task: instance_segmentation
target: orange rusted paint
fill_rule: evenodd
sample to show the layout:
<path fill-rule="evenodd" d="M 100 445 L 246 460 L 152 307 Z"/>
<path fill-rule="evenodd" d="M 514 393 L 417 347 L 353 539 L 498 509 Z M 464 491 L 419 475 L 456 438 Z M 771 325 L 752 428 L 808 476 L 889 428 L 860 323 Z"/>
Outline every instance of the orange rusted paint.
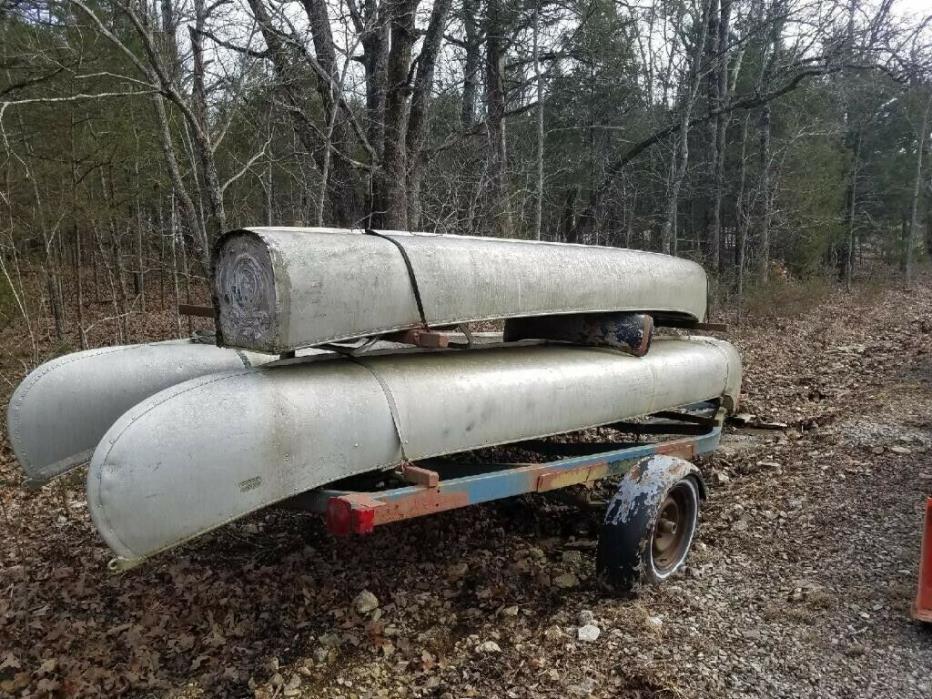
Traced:
<path fill-rule="evenodd" d="M 405 481 L 412 484 L 430 488 L 438 487 L 439 481 L 439 474 L 435 471 L 407 463 L 398 468 L 398 475 Z"/>
<path fill-rule="evenodd" d="M 692 460 L 696 454 L 696 446 L 694 440 L 677 440 L 659 444 L 655 453 L 663 455 L 674 456 L 688 460 Z"/>
<path fill-rule="evenodd" d="M 426 488 L 403 498 L 387 502 L 382 502 L 380 507 L 375 510 L 374 526 L 392 522 L 431 514 L 443 511 L 464 507 L 470 504 L 468 493 L 464 491 L 457 491 L 445 492 L 438 488 Z"/>
<path fill-rule="evenodd" d="M 920 569 L 917 593 L 912 612 L 915 619 L 925 622 L 932 623 L 932 497 L 927 499 L 920 557 Z"/>
<path fill-rule="evenodd" d="M 537 477 L 536 492 L 544 492 L 579 484 L 592 482 L 606 476 L 608 472 L 608 465 L 605 461 L 568 470 L 560 470 L 543 473 Z"/>
<path fill-rule="evenodd" d="M 379 508 L 383 507 L 383 503 L 364 493 L 348 493 L 341 496 L 330 498 L 327 504 L 326 519 L 328 530 L 335 535 L 344 536 L 354 533 L 361 534 L 371 533 L 375 525 L 375 514 Z"/>

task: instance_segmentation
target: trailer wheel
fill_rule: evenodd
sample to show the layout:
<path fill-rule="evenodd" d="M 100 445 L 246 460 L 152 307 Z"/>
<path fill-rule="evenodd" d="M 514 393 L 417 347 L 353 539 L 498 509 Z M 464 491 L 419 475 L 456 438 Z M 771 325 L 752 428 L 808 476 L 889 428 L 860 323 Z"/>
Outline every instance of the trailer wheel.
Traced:
<path fill-rule="evenodd" d="M 626 475 L 609 504 L 600 532 L 597 551 L 597 568 L 601 576 L 615 589 L 627 591 L 641 583 L 661 583 L 674 574 L 684 563 L 697 530 L 700 501 L 705 497 L 705 488 L 698 469 L 691 463 L 680 458 L 658 455 L 641 461 Z"/>

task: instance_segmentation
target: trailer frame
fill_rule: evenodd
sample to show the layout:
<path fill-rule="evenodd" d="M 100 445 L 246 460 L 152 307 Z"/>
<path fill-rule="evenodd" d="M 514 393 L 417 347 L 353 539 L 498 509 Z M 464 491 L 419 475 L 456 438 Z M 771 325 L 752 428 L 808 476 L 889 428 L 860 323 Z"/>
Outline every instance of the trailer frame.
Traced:
<path fill-rule="evenodd" d="M 707 401 L 653 414 L 643 421 L 614 423 L 606 426 L 636 435 L 635 443 L 594 444 L 589 448 L 611 446 L 616 448 L 587 451 L 587 445 L 530 440 L 512 445 L 547 455 L 562 453 L 564 457 L 539 463 L 468 463 L 449 457 L 403 464 L 391 474 L 407 484 L 397 487 L 356 488 L 352 479 L 302 494 L 293 505 L 324 516 L 327 529 L 336 536 L 370 534 L 377 526 L 530 493 L 545 493 L 577 485 L 590 486 L 605 478 L 624 475 L 643 460 L 660 454 L 689 461 L 714 451 L 719 444 L 726 412 L 717 401 Z M 649 434 L 669 437 L 655 442 L 640 442 L 640 436 Z"/>

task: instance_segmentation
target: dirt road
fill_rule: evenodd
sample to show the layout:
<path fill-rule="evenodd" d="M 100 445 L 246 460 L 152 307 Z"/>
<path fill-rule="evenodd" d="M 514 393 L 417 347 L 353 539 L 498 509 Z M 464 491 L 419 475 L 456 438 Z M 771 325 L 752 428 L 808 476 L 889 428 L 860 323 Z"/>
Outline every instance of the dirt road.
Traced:
<path fill-rule="evenodd" d="M 8 447 L 3 443 L 0 499 L 4 524 L 0 558 L 0 695 L 312 697 L 759 697 L 932 697 L 932 631 L 908 620 L 917 567 L 921 503 L 932 488 L 932 290 L 926 283 L 913 289 L 831 296 L 805 316 L 761 322 L 731 334 L 746 360 L 745 411 L 790 425 L 787 430 L 730 433 L 721 454 L 701 465 L 712 491 L 687 570 L 670 583 L 624 600 L 605 594 L 593 576 L 593 519 L 537 496 L 394 525 L 350 544 L 331 540 L 316 520 L 300 514 L 271 512 L 240 523 L 117 578 L 106 573 L 107 554 L 87 516 L 80 478 L 25 493 Z M 595 641 L 577 641 L 577 625 L 591 618 L 601 632 Z"/>

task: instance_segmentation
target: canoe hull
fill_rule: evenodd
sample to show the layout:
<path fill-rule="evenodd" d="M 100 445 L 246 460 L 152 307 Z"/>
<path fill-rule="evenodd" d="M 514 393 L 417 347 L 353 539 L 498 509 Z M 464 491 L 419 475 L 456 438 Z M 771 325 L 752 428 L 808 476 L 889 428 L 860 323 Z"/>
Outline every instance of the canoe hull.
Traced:
<path fill-rule="evenodd" d="M 644 311 L 702 321 L 706 311 L 707 281 L 703 268 L 692 261 L 655 253 L 616 248 L 533 241 L 382 231 L 376 237 L 357 230 L 309 228 L 257 228 L 230 232 L 220 239 L 214 251 L 212 288 L 219 344 L 275 353 L 346 339 L 392 332 L 423 324 L 405 256 L 415 279 L 425 320 L 434 327 L 472 321 L 580 313 Z"/>
<path fill-rule="evenodd" d="M 144 399 L 172 385 L 206 374 L 259 365 L 275 358 L 267 355 L 231 350 L 188 340 L 173 340 L 168 342 L 106 347 L 77 352 L 53 359 L 39 366 L 26 377 L 13 393 L 7 413 L 8 433 L 13 450 L 30 483 L 38 485 L 87 461 L 103 435 L 120 415 Z"/>
<path fill-rule="evenodd" d="M 88 501 L 91 514 L 106 543 L 124 560 L 137 560 L 190 539 L 254 511 L 297 494 L 355 474 L 392 467 L 402 462 L 580 429 L 721 396 L 728 405 L 736 402 L 741 378 L 740 359 L 732 346 L 710 339 L 660 339 L 646 357 L 636 358 L 611 349 L 556 346 L 517 347 L 313 362 L 294 360 L 262 368 L 216 374 L 181 383 L 141 402 L 116 421 L 95 452 L 88 475 Z"/>

